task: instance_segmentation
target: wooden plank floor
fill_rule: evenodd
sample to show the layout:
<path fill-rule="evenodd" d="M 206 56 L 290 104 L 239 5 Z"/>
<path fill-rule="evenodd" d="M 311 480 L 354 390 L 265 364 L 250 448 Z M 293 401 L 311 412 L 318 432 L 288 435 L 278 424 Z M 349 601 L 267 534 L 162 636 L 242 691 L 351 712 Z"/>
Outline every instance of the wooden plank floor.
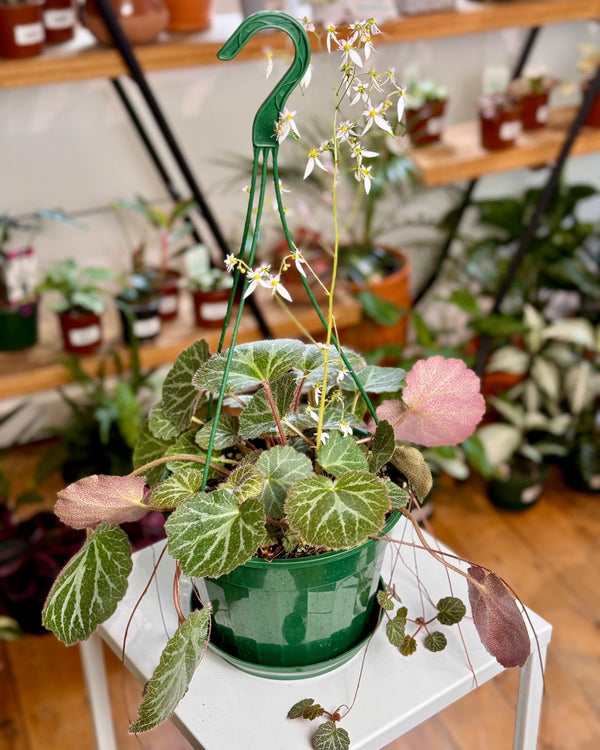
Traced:
<path fill-rule="evenodd" d="M 557 472 L 553 474 L 539 503 L 521 515 L 498 511 L 486 500 L 482 483 L 473 479 L 462 485 L 444 478 L 436 495 L 432 526 L 438 537 L 463 555 L 493 568 L 515 587 L 525 602 L 555 626 L 548 656 L 546 691 L 538 749 L 549 750 L 597 750 L 600 746 L 600 508 L 599 497 L 568 491 Z M 77 648 L 65 648 L 50 635 L 0 645 L 0 750 L 81 750 L 95 747 Z M 512 746 L 512 730 L 516 701 L 518 673 L 511 669 L 391 745 L 388 750 L 509 750 Z M 135 716 L 141 688 L 107 649 L 107 663 L 119 750 L 186 750 L 190 746 L 168 722 L 154 732 L 135 738 L 127 735 L 128 720 Z M 9 461 L 22 484 L 27 473 L 22 466 L 31 457 L 26 453 Z M 256 748 L 222 748 L 226 750 L 260 750 Z"/>

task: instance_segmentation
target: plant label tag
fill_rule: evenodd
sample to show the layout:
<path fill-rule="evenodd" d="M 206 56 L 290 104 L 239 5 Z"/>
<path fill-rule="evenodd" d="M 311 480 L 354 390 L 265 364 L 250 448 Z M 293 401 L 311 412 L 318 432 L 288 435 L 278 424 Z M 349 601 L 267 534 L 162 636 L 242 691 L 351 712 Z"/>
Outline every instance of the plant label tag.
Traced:
<path fill-rule="evenodd" d="M 543 124 L 547 122 L 549 109 L 547 105 L 542 105 L 536 109 L 536 114 L 535 118 L 537 122 Z"/>
<path fill-rule="evenodd" d="M 42 22 L 34 22 L 34 23 L 14 25 L 14 41 L 17 46 L 29 46 L 37 44 L 44 41 L 45 37 L 44 28 Z"/>
<path fill-rule="evenodd" d="M 443 127 L 443 123 L 444 121 L 442 117 L 435 117 L 428 120 L 426 124 L 426 133 L 429 135 L 438 135 L 442 133 Z"/>
<path fill-rule="evenodd" d="M 227 309 L 228 303 L 225 301 L 221 302 L 215 302 L 203 303 L 201 306 L 201 317 L 206 320 L 215 321 L 224 319 Z"/>
<path fill-rule="evenodd" d="M 63 9 L 52 9 L 44 10 L 43 17 L 44 26 L 50 30 L 59 30 L 71 28 L 75 23 L 75 14 L 73 8 L 65 8 Z"/>
<path fill-rule="evenodd" d="M 544 486 L 540 483 L 532 486 L 523 490 L 521 496 L 521 502 L 524 504 L 530 504 L 534 502 L 540 495 Z"/>
<path fill-rule="evenodd" d="M 178 298 L 176 294 L 172 294 L 161 297 L 159 305 L 159 310 L 161 314 L 168 314 L 176 312 L 178 304 Z"/>
<path fill-rule="evenodd" d="M 97 343 L 101 337 L 101 330 L 99 324 L 94 324 L 81 328 L 76 328 L 69 330 L 68 335 L 70 344 L 75 347 L 82 347 Z"/>
<path fill-rule="evenodd" d="M 522 124 L 520 120 L 515 120 L 513 121 L 505 122 L 501 124 L 499 131 L 499 139 L 503 141 L 512 141 L 516 139 L 520 134 L 522 129 Z"/>
<path fill-rule="evenodd" d="M 160 317 L 157 315 L 152 317 L 144 319 L 136 319 L 133 324 L 133 330 L 136 337 L 140 339 L 150 338 L 160 333 L 161 323 Z"/>

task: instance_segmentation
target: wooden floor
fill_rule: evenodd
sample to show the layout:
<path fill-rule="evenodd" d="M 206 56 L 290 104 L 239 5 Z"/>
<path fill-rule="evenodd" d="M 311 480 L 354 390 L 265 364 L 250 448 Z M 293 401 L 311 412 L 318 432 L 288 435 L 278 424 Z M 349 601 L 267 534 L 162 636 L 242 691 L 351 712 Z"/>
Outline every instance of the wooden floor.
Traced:
<path fill-rule="evenodd" d="M 436 495 L 432 526 L 438 537 L 464 556 L 493 568 L 516 588 L 525 603 L 555 626 L 547 663 L 547 682 L 539 746 L 545 750 L 599 750 L 600 739 L 600 497 L 567 491 L 559 475 L 553 475 L 540 502 L 520 515 L 495 510 L 486 499 L 481 482 L 473 480 L 461 485 L 444 478 Z M 33 637 L 9 644 L 0 642 L 0 750 L 93 750 L 94 742 L 77 648 L 65 648 L 50 635 Z M 507 750 L 511 747 L 518 674 L 510 669 L 387 748 L 395 750 Z M 141 690 L 110 651 L 106 654 L 119 750 L 184 750 L 191 747 L 168 722 L 154 732 L 138 738 L 127 736 L 127 724 L 135 716 Z M 18 457 L 10 462 L 22 483 L 27 475 Z M 258 748 L 225 748 L 221 750 L 262 750 Z M 234 720 L 230 709 L 227 720 Z"/>

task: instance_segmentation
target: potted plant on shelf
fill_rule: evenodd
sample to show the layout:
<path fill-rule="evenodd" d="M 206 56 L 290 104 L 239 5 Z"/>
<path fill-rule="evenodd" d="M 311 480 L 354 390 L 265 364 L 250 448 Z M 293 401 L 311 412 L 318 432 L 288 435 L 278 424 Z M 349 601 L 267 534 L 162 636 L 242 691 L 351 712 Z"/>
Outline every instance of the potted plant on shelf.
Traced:
<path fill-rule="evenodd" d="M 96 353 L 102 342 L 101 316 L 105 308 L 104 290 L 98 283 L 114 279 L 114 273 L 109 269 L 98 267 L 89 267 L 79 268 L 73 259 L 66 259 L 47 267 L 43 281 L 36 287 L 38 293 L 47 293 L 56 297 L 48 303 L 48 307 L 59 315 L 64 350 L 73 354 L 83 355 Z"/>
<path fill-rule="evenodd" d="M 420 81 L 413 77 L 406 86 L 406 93 L 405 114 L 407 131 L 413 146 L 418 147 L 438 142 L 442 136 L 444 120 L 444 114 L 447 102 L 447 88 L 430 79 Z"/>
<path fill-rule="evenodd" d="M 478 109 L 480 122 L 481 142 L 484 149 L 491 150 L 501 150 L 514 146 L 522 130 L 521 105 L 507 92 L 496 92 L 481 97 L 478 102 Z"/>
<path fill-rule="evenodd" d="M 233 284 L 233 277 L 223 269 L 216 268 L 212 264 L 208 248 L 203 244 L 199 244 L 188 249 L 185 255 L 186 272 L 183 284 L 190 292 L 193 300 L 194 318 L 197 327 L 220 328 L 225 318 Z"/>
<path fill-rule="evenodd" d="M 540 129 L 546 125 L 549 111 L 548 104 L 550 93 L 557 84 L 557 79 L 548 76 L 543 69 L 530 69 L 522 76 L 511 81 L 508 87 L 508 93 L 511 98 L 520 103 L 521 107 L 521 118 L 523 130 L 528 131 Z"/>
<path fill-rule="evenodd" d="M 153 342 L 161 332 L 162 322 L 160 314 L 160 296 L 155 287 L 153 274 L 139 273 L 133 273 L 122 280 L 122 287 L 115 299 L 120 315 L 122 327 L 122 334 L 124 342 L 130 345 L 135 341 L 144 344 Z"/>
<path fill-rule="evenodd" d="M 165 525 L 170 554 L 176 558 L 183 574 L 198 579 L 201 602 L 186 618 L 178 594 L 174 598 L 181 623 L 145 690 L 133 733 L 153 728 L 171 712 L 185 692 L 209 637 L 226 659 L 251 672 L 271 677 L 281 668 L 315 675 L 346 660 L 382 617 L 390 640 L 404 653 L 412 653 L 417 642 L 404 632 L 407 611 L 395 612 L 394 591 L 379 587 L 379 567 L 386 541 L 379 536 L 390 532 L 399 513 L 411 520 L 410 508 L 429 493 L 432 478 L 417 445 L 447 444 L 464 440 L 484 412 L 477 378 L 462 362 L 436 357 L 416 364 L 408 374 L 399 368 L 372 367 L 336 340 L 333 305 L 324 317 L 324 340 L 320 345 L 287 338 L 235 344 L 245 299 L 261 285 L 287 300 L 283 275 L 255 264 L 258 226 L 250 227 L 251 216 L 261 217 L 265 191 L 256 191 L 256 172 L 250 192 L 247 224 L 238 256 L 230 255 L 225 264 L 242 286 L 242 300 L 232 328 L 231 348 L 211 354 L 202 340 L 181 353 L 164 381 L 161 398 L 141 430 L 134 454 L 136 470 L 127 477 L 92 475 L 61 491 L 56 511 L 63 520 L 92 530 L 84 548 L 66 567 L 49 594 L 43 622 L 68 644 L 86 637 L 119 606 L 131 567 L 130 549 L 117 525 L 157 508 L 170 515 Z M 301 24 L 283 13 L 261 13 L 247 19 L 220 52 L 221 59 L 231 59 L 253 34 L 271 26 L 288 32 L 298 49 L 293 71 L 260 111 L 253 130 L 256 159 L 272 160 L 276 195 L 292 264 L 306 265 L 290 237 L 277 176 L 278 144 L 289 121 L 284 102 L 309 65 L 309 42 Z M 506 665 L 524 664 L 530 650 L 529 637 L 516 604 L 501 581 L 480 568 L 472 567 L 467 576 L 470 592 L 488 605 L 503 599 L 499 616 L 478 618 L 484 644 Z M 378 29 L 370 21 L 354 25 L 350 45 L 355 55 L 342 74 L 348 83 L 371 80 L 360 72 L 357 59 Z M 320 587 L 316 638 L 307 604 L 313 599 L 300 579 L 315 568 L 327 575 L 326 592 Z M 341 715 L 326 714 L 330 718 L 315 731 L 315 743 L 334 736 L 339 749 L 349 747 L 346 731 L 337 726 Z M 436 605 L 440 621 L 450 624 L 460 621 L 466 608 L 453 596 Z M 289 717 L 324 716 L 324 710 L 305 711 L 305 704 L 294 706 Z M 443 648 L 445 637 L 435 632 L 425 642 L 431 650 Z M 334 299 L 338 245 L 337 232 L 329 294 Z M 249 576 L 248 591 L 237 588 Z M 96 564 L 108 554 L 111 565 Z M 229 607 L 231 600 L 249 606 Z M 168 677 L 174 664 L 177 676 Z M 349 607 L 337 607 L 343 598 Z"/>
<path fill-rule="evenodd" d="M 580 46 L 581 55 L 578 64 L 578 69 L 585 77 L 581 84 L 582 93 L 586 93 L 600 64 L 600 52 L 597 45 L 583 42 Z M 585 125 L 592 127 L 600 127 L 600 96 L 596 96 L 585 121 Z"/>
<path fill-rule="evenodd" d="M 180 272 L 169 265 L 171 257 L 182 254 L 186 251 L 185 247 L 173 254 L 172 246 L 184 237 L 188 237 L 194 228 L 186 218 L 194 204 L 193 200 L 177 201 L 170 212 L 165 212 L 152 205 L 142 197 L 138 197 L 135 202 L 122 201 L 115 205 L 116 210 L 129 210 L 142 216 L 157 231 L 159 240 L 159 265 L 150 265 L 146 258 L 147 246 L 147 238 L 137 245 L 133 258 L 134 273 L 144 275 L 153 286 L 159 296 L 160 302 L 159 309 L 161 320 L 167 322 L 175 319 L 178 313 L 179 289 L 181 278 Z"/>
<path fill-rule="evenodd" d="M 42 16 L 43 0 L 0 0 L 0 57 L 13 58 L 26 58 L 41 54 L 45 38 Z"/>

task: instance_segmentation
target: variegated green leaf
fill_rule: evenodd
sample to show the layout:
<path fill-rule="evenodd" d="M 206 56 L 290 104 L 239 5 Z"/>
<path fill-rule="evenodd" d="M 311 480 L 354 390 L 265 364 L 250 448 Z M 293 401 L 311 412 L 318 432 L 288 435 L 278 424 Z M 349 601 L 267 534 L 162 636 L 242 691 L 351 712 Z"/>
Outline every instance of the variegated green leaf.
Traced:
<path fill-rule="evenodd" d="M 407 508 L 410 500 L 410 493 L 408 489 L 400 487 L 390 479 L 386 477 L 383 480 L 387 490 L 390 501 L 390 505 L 392 509 Z"/>
<path fill-rule="evenodd" d="M 223 450 L 233 446 L 239 441 L 239 420 L 237 416 L 226 414 L 221 414 L 219 419 L 213 447 L 216 450 Z M 205 450 L 209 449 L 208 448 L 210 436 L 213 425 L 213 419 L 196 432 L 195 438 L 195 442 Z"/>
<path fill-rule="evenodd" d="M 303 343 L 293 339 L 280 339 L 276 340 L 266 340 L 239 345 L 235 347 L 228 379 L 225 388 L 225 392 L 234 392 L 257 386 L 263 382 L 270 382 L 281 377 L 298 363 L 303 351 Z M 226 361 L 228 352 L 222 352 L 211 357 L 198 371 L 194 377 L 194 383 L 197 388 L 217 392 L 221 391 Z"/>
<path fill-rule="evenodd" d="M 273 434 L 278 432 L 274 415 L 265 390 L 259 389 L 254 395 L 240 416 L 239 431 L 242 437 L 249 440 L 268 434 Z M 280 418 L 284 416 L 290 408 L 296 388 L 296 379 L 293 373 L 288 373 L 270 384 L 275 407 Z"/>
<path fill-rule="evenodd" d="M 390 461 L 396 446 L 395 445 L 394 431 L 391 425 L 385 420 L 381 420 L 378 424 L 376 428 L 368 459 L 369 469 L 372 473 L 379 471 L 384 465 Z"/>
<path fill-rule="evenodd" d="M 221 489 L 230 488 L 235 494 L 240 504 L 250 498 L 254 498 L 259 496 L 263 488 L 263 476 L 260 470 L 255 466 L 250 464 L 246 464 L 237 467 L 228 478 L 226 483 L 221 485 Z"/>
<path fill-rule="evenodd" d="M 504 372 L 516 374 L 523 374 L 527 372 L 530 364 L 530 355 L 527 351 L 515 346 L 507 345 L 500 348 L 491 354 L 489 361 L 486 365 L 486 372 Z"/>
<path fill-rule="evenodd" d="M 202 467 L 198 464 L 198 468 L 190 465 L 186 465 L 176 473 L 167 478 L 153 489 L 150 498 L 150 505 L 157 509 L 170 509 L 175 508 L 181 503 L 189 499 L 200 487 L 202 483 L 203 473 Z"/>
<path fill-rule="evenodd" d="M 97 527 L 81 549 L 64 568 L 50 590 L 42 616 L 43 625 L 50 630 L 62 641 L 68 645 L 72 645 L 90 636 L 98 625 L 112 615 L 127 589 L 127 580 L 132 567 L 130 544 L 124 531 L 118 526 L 102 524 Z"/>
<path fill-rule="evenodd" d="M 169 455 L 186 455 L 197 456 L 201 461 L 174 460 L 170 461 L 166 464 L 167 469 L 173 474 L 178 473 L 183 467 L 202 468 L 207 458 L 206 452 L 197 445 L 195 441 L 195 432 L 192 430 L 182 433 L 176 442 L 170 446 Z M 215 477 L 220 475 L 211 470 L 209 476 Z"/>
<path fill-rule="evenodd" d="M 407 613 L 407 607 L 401 607 L 396 612 L 394 617 L 389 620 L 386 625 L 386 634 L 388 639 L 393 646 L 398 647 L 402 644 L 405 636 L 405 632 Z"/>
<path fill-rule="evenodd" d="M 165 416 L 180 430 L 186 429 L 189 425 L 199 393 L 193 385 L 193 379 L 196 372 L 210 356 L 207 341 L 201 340 L 196 342 L 187 349 L 180 353 L 165 379 L 162 390 L 163 411 Z"/>
<path fill-rule="evenodd" d="M 312 462 L 307 456 L 300 453 L 288 446 L 276 446 L 272 449 L 262 452 L 256 465 L 264 477 L 264 487 L 259 499 L 263 504 L 268 517 L 281 520 L 284 514 L 283 506 L 289 489 L 297 480 L 310 476 L 313 472 Z"/>
<path fill-rule="evenodd" d="M 401 389 L 404 383 L 406 372 L 400 368 L 395 367 L 367 366 L 357 372 L 358 379 L 361 384 L 368 393 L 374 393 L 395 392 Z M 342 388 L 347 389 L 356 390 L 356 386 L 353 380 L 350 376 L 345 376 L 342 382 Z"/>
<path fill-rule="evenodd" d="M 195 498 L 181 505 L 170 517 L 165 524 L 170 554 L 179 561 L 183 572 L 189 576 L 206 577 L 217 577 L 231 571 L 251 558 L 256 551 L 265 534 L 265 520 L 263 506 L 257 498 L 249 499 L 240 504 L 235 494 L 230 489 L 220 489 L 210 493 L 201 493 Z"/>
<path fill-rule="evenodd" d="M 194 672 L 203 655 L 208 637 L 208 629 L 210 614 L 208 609 L 192 612 L 186 620 L 177 630 L 164 649 L 157 667 L 144 689 L 143 699 L 138 709 L 138 719 L 130 725 L 129 730 L 131 734 L 149 730 L 157 726 L 169 717 L 187 691 Z"/>
<path fill-rule="evenodd" d="M 327 721 L 319 726 L 315 732 L 313 739 L 313 745 L 316 750 L 348 750 L 350 747 L 350 739 L 346 730 L 338 726 L 332 721 Z"/>
<path fill-rule="evenodd" d="M 285 505 L 285 510 L 291 527 L 299 533 L 305 542 L 318 547 L 322 546 L 332 549 L 347 549 L 363 543 L 369 536 L 378 532 L 383 526 L 385 513 L 389 510 L 389 500 L 384 483 L 366 471 L 349 471 L 333 480 L 325 476 L 313 476 L 298 481 L 290 488 Z"/>
<path fill-rule="evenodd" d="M 368 463 L 366 457 L 352 436 L 343 437 L 340 432 L 332 432 L 326 443 L 320 446 L 317 455 L 317 460 L 320 466 L 328 473 L 337 476 L 345 472 L 353 470 L 358 471 L 366 471 L 368 468 Z"/>
<path fill-rule="evenodd" d="M 171 452 L 170 448 L 172 441 L 154 436 L 150 430 L 148 420 L 144 420 L 140 429 L 133 454 L 133 467 L 137 469 Z M 166 466 L 162 465 L 157 465 L 150 469 L 144 471 L 148 484 L 151 486 L 157 483 L 160 479 Z"/>
<path fill-rule="evenodd" d="M 534 358 L 531 367 L 531 376 L 543 392 L 550 398 L 555 401 L 559 399 L 560 385 L 560 376 L 559 371 L 555 364 L 540 355 Z"/>
<path fill-rule="evenodd" d="M 165 415 L 162 402 L 158 402 L 151 410 L 148 416 L 148 423 L 150 431 L 153 436 L 162 440 L 171 441 L 175 440 L 180 431 Z"/>

